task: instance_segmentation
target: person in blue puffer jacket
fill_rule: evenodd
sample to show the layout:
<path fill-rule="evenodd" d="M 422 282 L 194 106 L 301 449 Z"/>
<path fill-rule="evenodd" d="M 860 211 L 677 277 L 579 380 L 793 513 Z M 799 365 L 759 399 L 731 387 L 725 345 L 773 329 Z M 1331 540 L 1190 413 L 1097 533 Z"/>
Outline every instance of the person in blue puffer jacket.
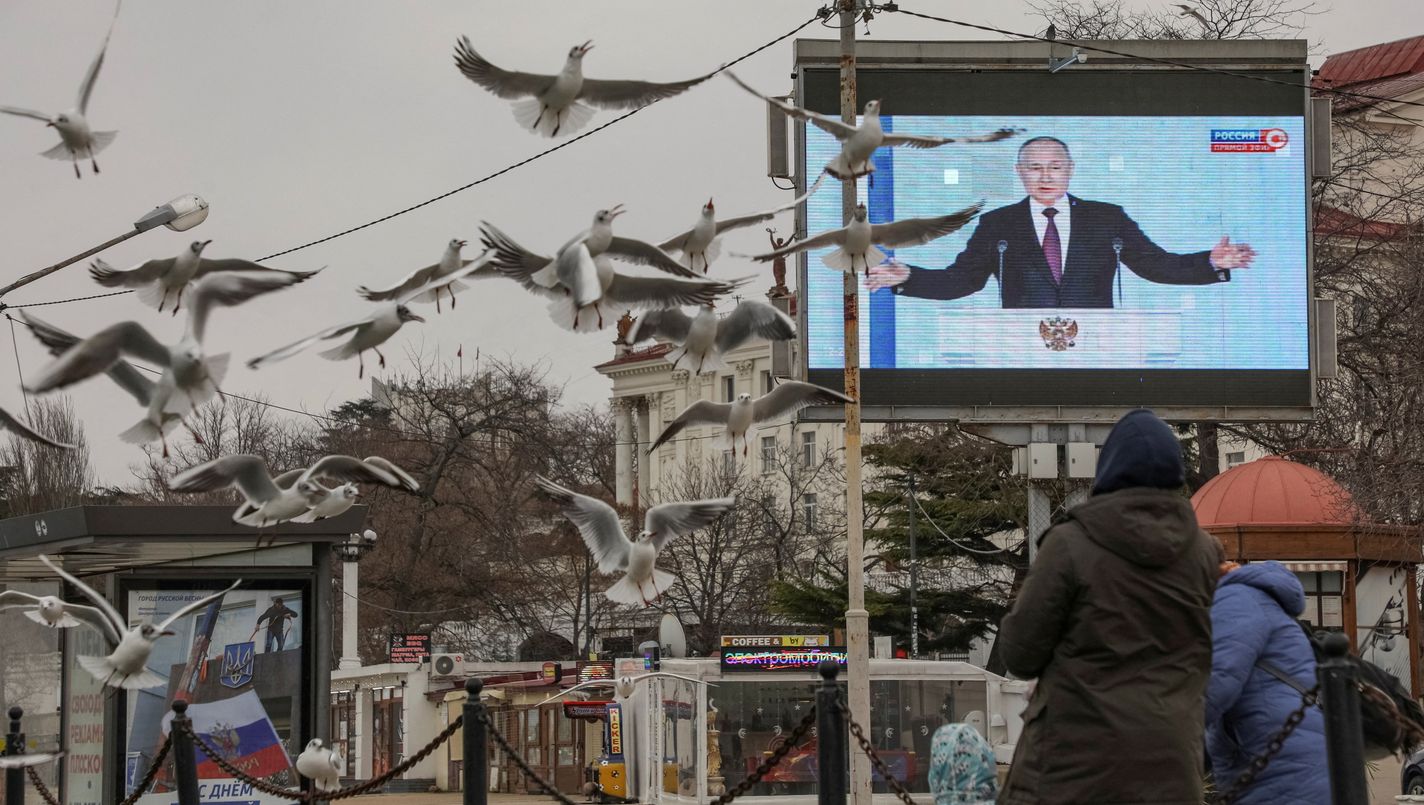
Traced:
<path fill-rule="evenodd" d="M 1288 716 L 1301 705 L 1300 692 L 1261 666 L 1266 663 L 1308 688 L 1315 686 L 1316 663 L 1312 647 L 1296 619 L 1304 610 L 1305 598 L 1298 578 L 1279 562 L 1265 561 L 1239 567 L 1225 561 L 1211 610 L 1213 656 L 1205 706 L 1206 744 L 1216 791 L 1229 790 L 1254 757 L 1263 753 Z M 1239 805 L 1330 802 L 1323 716 L 1318 707 L 1312 707 L 1277 755 L 1235 801 Z"/>

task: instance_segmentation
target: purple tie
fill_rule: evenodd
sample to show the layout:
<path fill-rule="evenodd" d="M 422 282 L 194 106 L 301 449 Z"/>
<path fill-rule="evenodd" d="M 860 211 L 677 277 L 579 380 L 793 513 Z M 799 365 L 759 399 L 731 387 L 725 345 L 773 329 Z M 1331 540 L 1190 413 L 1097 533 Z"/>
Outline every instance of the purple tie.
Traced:
<path fill-rule="evenodd" d="M 1055 284 L 1060 284 L 1063 273 L 1061 247 L 1059 235 L 1054 219 L 1058 212 L 1055 208 L 1050 207 L 1043 209 L 1042 214 L 1048 219 L 1042 242 L 1042 248 Z"/>

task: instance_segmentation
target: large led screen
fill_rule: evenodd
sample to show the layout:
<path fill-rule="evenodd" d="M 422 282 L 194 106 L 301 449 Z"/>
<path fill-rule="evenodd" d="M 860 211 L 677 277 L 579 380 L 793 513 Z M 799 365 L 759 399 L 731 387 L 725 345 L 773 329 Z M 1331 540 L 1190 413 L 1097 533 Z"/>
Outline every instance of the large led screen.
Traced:
<path fill-rule="evenodd" d="M 887 131 L 944 136 L 981 134 L 1005 127 L 1019 130 L 1017 136 L 992 143 L 878 150 L 872 180 L 862 179 L 857 189 L 873 223 L 940 216 L 981 203 L 980 215 L 959 231 L 930 243 L 886 252 L 888 260 L 861 279 L 861 364 L 865 372 L 862 401 L 872 405 L 1307 405 L 1309 400 L 1310 304 L 1304 115 L 1299 114 L 1221 115 L 1109 114 L 900 114 L 881 117 Z M 838 386 L 843 359 L 843 275 L 821 264 L 827 249 L 805 258 L 806 363 L 813 381 Z M 808 233 L 841 227 L 841 195 L 832 188 L 813 195 L 806 209 Z M 829 133 L 805 127 L 804 175 L 812 176 L 840 150 Z"/>

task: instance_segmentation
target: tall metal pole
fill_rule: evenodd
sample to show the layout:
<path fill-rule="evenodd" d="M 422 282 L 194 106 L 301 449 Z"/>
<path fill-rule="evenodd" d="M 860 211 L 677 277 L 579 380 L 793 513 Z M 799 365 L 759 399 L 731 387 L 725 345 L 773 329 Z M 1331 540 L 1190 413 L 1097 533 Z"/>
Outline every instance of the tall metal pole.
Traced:
<path fill-rule="evenodd" d="M 4 754 L 8 756 L 17 756 L 25 753 L 25 736 L 22 731 L 21 722 L 23 711 L 22 707 L 14 706 L 9 709 L 9 730 L 6 736 L 6 744 Z M 5 799 L 6 805 L 23 805 L 25 789 L 25 772 L 22 766 L 16 765 L 4 771 Z"/>
<path fill-rule="evenodd" d="M 917 510 L 918 506 L 916 497 L 915 476 L 910 473 L 908 481 L 910 576 L 910 588 L 909 595 L 911 640 L 910 655 L 912 659 L 919 659 L 919 643 L 917 597 Z"/>
<path fill-rule="evenodd" d="M 848 608 L 846 614 L 848 660 L 847 677 L 850 717 L 866 729 L 870 728 L 869 656 L 868 613 L 865 608 L 864 583 L 863 505 L 861 484 L 862 468 L 858 307 L 859 281 L 854 271 L 845 273 L 843 282 L 844 344 L 844 391 L 853 401 L 845 406 L 845 449 L 848 586 Z M 857 122 L 856 45 L 855 33 L 857 0 L 840 0 L 840 110 L 843 121 L 853 125 Z M 871 805 L 872 787 L 870 760 L 863 753 L 857 752 L 851 756 L 850 794 L 853 805 Z M 857 184 L 855 180 L 842 183 L 843 224 L 850 223 L 857 201 Z"/>

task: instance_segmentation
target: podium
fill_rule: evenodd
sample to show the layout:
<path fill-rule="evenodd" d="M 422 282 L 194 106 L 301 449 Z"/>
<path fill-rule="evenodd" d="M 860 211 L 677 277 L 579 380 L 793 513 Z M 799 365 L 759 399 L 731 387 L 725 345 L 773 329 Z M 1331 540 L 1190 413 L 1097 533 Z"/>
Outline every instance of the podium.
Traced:
<path fill-rule="evenodd" d="M 1182 314 L 1176 310 L 1127 310 L 1094 308 L 1090 309 L 945 310 L 931 329 L 932 338 L 911 342 L 901 338 L 896 362 L 902 367 L 931 368 L 1018 368 L 1149 369 L 1174 367 L 1181 358 Z"/>

